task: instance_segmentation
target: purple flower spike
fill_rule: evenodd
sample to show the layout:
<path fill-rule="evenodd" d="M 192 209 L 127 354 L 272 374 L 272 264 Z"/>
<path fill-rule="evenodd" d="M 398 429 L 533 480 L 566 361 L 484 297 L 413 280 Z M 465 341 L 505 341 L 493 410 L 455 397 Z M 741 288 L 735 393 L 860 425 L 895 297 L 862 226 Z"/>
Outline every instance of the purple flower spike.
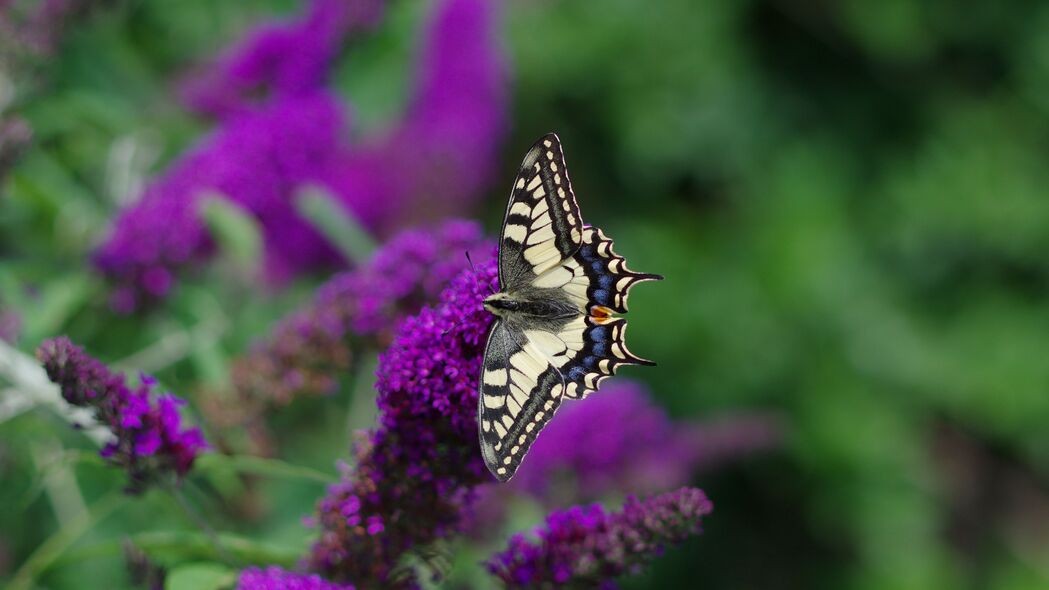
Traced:
<path fill-rule="evenodd" d="M 265 277 L 278 284 L 301 271 L 346 263 L 325 239 L 297 214 L 294 201 L 300 187 L 313 183 L 323 186 L 360 224 L 382 236 L 396 228 L 462 211 L 479 196 L 496 161 L 506 105 L 505 75 L 497 44 L 491 0 L 442 0 L 430 28 L 416 89 L 405 117 L 388 136 L 355 148 L 345 144 L 347 115 L 326 84 L 331 64 L 346 36 L 375 23 L 382 9 L 379 0 L 358 3 L 339 0 L 313 0 L 311 11 L 302 19 L 261 29 L 183 92 L 192 108 L 218 116 L 219 127 L 147 188 L 139 202 L 122 212 L 94 259 L 97 267 L 115 283 L 110 305 L 119 312 L 128 312 L 167 296 L 176 284 L 179 271 L 205 261 L 215 250 L 199 212 L 199 196 L 212 192 L 232 200 L 257 219 L 265 237 Z"/>
<path fill-rule="evenodd" d="M 677 491 L 663 494 L 642 501 L 630 496 L 620 512 L 607 513 L 600 505 L 576 507 L 549 515 L 544 526 L 536 531 L 538 539 L 533 541 L 520 534 L 511 538 L 508 549 L 493 556 L 488 563 L 488 570 L 502 580 L 508 588 L 539 589 L 562 587 L 614 588 L 614 578 L 638 571 L 653 558 L 661 554 L 668 545 L 676 544 L 701 531 L 701 519 L 712 511 L 712 505 L 700 489 L 682 488 Z"/>
<path fill-rule="evenodd" d="M 132 389 L 126 385 L 124 376 L 110 371 L 105 365 L 89 356 L 64 336 L 43 342 L 36 354 L 52 381 L 58 385 L 65 400 L 74 405 L 94 408 L 97 420 L 111 429 L 115 438 L 100 451 L 102 458 L 129 471 L 129 493 L 141 493 L 151 484 L 172 473 L 180 479 L 190 470 L 197 455 L 209 447 L 198 428 L 182 428 L 178 407 L 186 402 L 170 394 L 154 395 L 155 379 L 144 379 L 138 388 Z"/>
<path fill-rule="evenodd" d="M 174 285 L 177 270 L 199 262 L 211 254 L 214 247 L 200 216 L 201 198 L 210 192 L 230 199 L 257 218 L 264 235 L 267 277 L 276 283 L 288 279 L 299 269 L 342 262 L 335 250 L 296 212 L 291 196 L 305 183 L 321 181 L 335 163 L 333 153 L 339 150 L 340 132 L 345 124 L 338 100 L 324 92 L 287 100 L 230 118 L 226 125 L 175 164 L 169 171 L 148 186 L 141 200 L 119 216 L 109 238 L 94 255 L 95 266 L 123 286 L 115 292 L 111 303 L 118 312 L 132 311 L 143 303 L 164 298 Z"/>
<path fill-rule="evenodd" d="M 387 232 L 396 225 L 443 217 L 461 211 L 473 203 L 488 181 L 497 163 L 499 141 L 504 135 L 507 97 L 505 68 L 499 53 L 495 17 L 496 5 L 489 0 L 440 0 L 427 32 L 414 95 L 403 120 L 387 137 L 350 150 L 328 183 L 365 225 Z"/>
<path fill-rule="evenodd" d="M 318 506 L 320 533 L 309 558 L 311 569 L 336 580 L 350 580 L 367 587 L 390 587 L 395 578 L 410 586 L 411 578 L 393 576 L 393 567 L 404 552 L 460 530 L 462 507 L 472 499 L 474 486 L 491 480 L 479 453 L 476 425 L 477 389 L 484 338 L 492 318 L 481 305 L 495 283 L 497 271 L 492 259 L 459 275 L 441 295 L 441 303 L 403 321 L 389 350 L 381 357 L 378 375 L 380 426 L 357 450 L 356 470 L 331 487 Z"/>
<path fill-rule="evenodd" d="M 249 568 L 241 572 L 236 588 L 240 590 L 354 590 L 354 586 L 337 584 L 327 581 L 315 574 L 301 574 L 287 571 L 275 566 L 271 566 L 264 569 L 256 568 Z"/>
<path fill-rule="evenodd" d="M 779 423 L 770 416 L 756 414 L 721 419 L 717 423 L 673 422 L 661 407 L 654 404 L 647 389 L 640 383 L 614 379 L 581 403 L 565 404 L 534 444 L 510 486 L 543 500 L 549 506 L 597 500 L 610 492 L 646 495 L 685 485 L 695 472 L 779 444 Z"/>
<path fill-rule="evenodd" d="M 394 237 L 361 267 L 337 275 L 320 288 L 311 304 L 278 323 L 268 338 L 254 347 L 251 352 L 234 363 L 231 373 L 235 395 L 231 398 L 212 397 L 206 407 L 209 415 L 220 425 L 235 426 L 255 422 L 269 406 L 287 404 L 300 395 L 327 395 L 334 390 L 337 376 L 347 372 L 355 355 L 355 347 L 362 343 L 384 346 L 391 339 L 396 321 L 407 314 L 414 313 L 424 304 L 434 302 L 451 279 L 468 266 L 467 254 L 485 259 L 494 249 L 492 242 L 484 239 L 480 225 L 474 222 L 452 220 L 431 229 L 406 231 Z M 254 433 L 256 439 L 263 436 L 261 426 Z"/>
<path fill-rule="evenodd" d="M 283 23 L 273 23 L 261 26 L 217 60 L 215 64 L 184 83 L 181 92 L 184 102 L 196 112 L 224 118 L 269 100 L 292 96 L 307 95 L 325 87 L 331 66 L 345 37 L 376 25 L 382 13 L 382 0 L 364 0 L 353 2 L 342 0 L 312 0 L 309 12 L 302 19 Z"/>

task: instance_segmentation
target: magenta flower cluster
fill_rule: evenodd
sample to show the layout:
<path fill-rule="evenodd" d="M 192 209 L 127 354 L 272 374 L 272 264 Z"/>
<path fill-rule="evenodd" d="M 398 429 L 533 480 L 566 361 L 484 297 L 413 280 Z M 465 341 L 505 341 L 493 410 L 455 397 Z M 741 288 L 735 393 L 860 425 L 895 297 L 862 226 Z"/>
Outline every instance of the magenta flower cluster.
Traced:
<path fill-rule="evenodd" d="M 554 512 L 546 518 L 545 525 L 536 531 L 538 539 L 532 540 L 521 534 L 515 535 L 506 550 L 492 557 L 487 564 L 489 571 L 501 579 L 508 588 L 535 589 L 568 587 L 587 588 L 615 588 L 614 578 L 637 571 L 666 548 L 700 532 L 702 517 L 712 512 L 712 505 L 700 489 L 683 488 L 673 492 L 665 493 L 642 501 L 634 497 L 629 497 L 621 511 L 608 513 L 600 504 Z"/>
<path fill-rule="evenodd" d="M 315 574 L 304 574 L 288 571 L 276 566 L 271 566 L 266 568 L 249 568 L 241 572 L 236 586 L 237 590 L 354 590 L 354 586 L 338 584 L 327 581 Z"/>
<path fill-rule="evenodd" d="M 101 362 L 91 357 L 64 336 L 43 342 L 36 353 L 51 381 L 59 385 L 63 398 L 72 405 L 93 408 L 97 421 L 112 430 L 114 437 L 99 453 L 108 461 L 127 470 L 129 478 L 128 492 L 139 493 L 154 483 L 173 474 L 180 478 L 189 471 L 198 455 L 208 447 L 200 430 L 194 427 L 186 428 L 182 426 L 179 408 L 186 403 L 170 393 L 160 394 L 155 393 L 156 381 L 144 375 L 140 377 L 141 384 L 134 388 L 128 386 L 122 374 L 112 372 Z"/>
<path fill-rule="evenodd" d="M 324 187 L 340 207 L 365 227 L 383 235 L 405 222 L 436 218 L 467 206 L 480 194 L 497 155 L 506 100 L 503 70 L 493 29 L 494 10 L 489 0 L 441 0 L 422 49 L 423 63 L 407 113 L 388 136 L 353 146 L 346 141 L 348 118 L 339 99 L 328 89 L 327 78 L 338 50 L 349 35 L 376 22 L 382 10 L 378 0 L 355 4 L 338 0 L 313 0 L 310 12 L 298 21 L 262 27 L 184 90 L 189 106 L 217 118 L 219 127 L 147 187 L 139 201 L 121 213 L 106 241 L 95 254 L 95 265 L 117 285 L 111 300 L 115 310 L 126 312 L 167 296 L 177 281 L 179 270 L 204 262 L 215 249 L 199 212 L 202 197 L 210 194 L 233 201 L 260 222 L 265 245 L 265 276 L 277 284 L 304 270 L 346 263 L 334 248 L 297 212 L 296 199 L 305 185 Z"/>
<path fill-rule="evenodd" d="M 513 487 L 556 504 L 597 500 L 610 491 L 640 494 L 649 494 L 683 485 L 689 480 L 698 457 L 703 452 L 693 442 L 688 424 L 675 424 L 660 407 L 653 403 L 646 388 L 639 383 L 623 380 L 612 380 L 582 403 L 565 404 L 534 444 L 512 483 Z"/>
<path fill-rule="evenodd" d="M 469 265 L 467 254 L 486 259 L 494 248 L 477 222 L 450 220 L 431 228 L 405 231 L 395 236 L 365 264 L 355 269 L 338 274 L 321 287 L 310 304 L 278 323 L 267 339 L 234 363 L 231 372 L 235 395 L 225 403 L 220 403 L 221 398 L 210 400 L 206 407 L 210 418 L 229 426 L 253 422 L 270 406 L 287 404 L 297 396 L 329 394 L 336 388 L 338 376 L 349 371 L 359 348 L 365 345 L 385 345 L 391 338 L 396 321 L 405 315 L 417 312 L 423 304 L 435 302 L 448 282 Z M 258 426 L 254 432 L 256 440 L 264 434 Z"/>
<path fill-rule="evenodd" d="M 495 260 L 487 260 L 457 276 L 443 293 L 437 307 L 427 307 L 401 324 L 394 342 L 380 360 L 378 379 L 380 426 L 358 447 L 355 468 L 318 503 L 318 521 L 321 531 L 309 558 L 311 569 L 333 579 L 385 588 L 393 583 L 394 567 L 403 553 L 458 531 L 464 507 L 471 502 L 474 487 L 491 479 L 479 455 L 476 426 L 477 385 L 485 336 L 492 317 L 483 310 L 482 302 L 496 283 Z"/>

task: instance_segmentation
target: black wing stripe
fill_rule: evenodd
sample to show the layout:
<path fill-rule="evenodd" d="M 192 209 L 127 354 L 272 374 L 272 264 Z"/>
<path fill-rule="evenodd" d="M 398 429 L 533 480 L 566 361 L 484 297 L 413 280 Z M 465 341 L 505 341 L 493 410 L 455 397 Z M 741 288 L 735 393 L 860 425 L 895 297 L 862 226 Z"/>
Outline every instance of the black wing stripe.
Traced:
<path fill-rule="evenodd" d="M 502 322 L 497 322 L 490 335 L 485 354 L 479 394 L 479 437 L 482 454 L 489 469 L 500 481 L 506 481 L 512 477 L 538 434 L 559 407 L 564 390 L 564 378 L 541 350 L 522 333 L 516 332 Z"/>
<path fill-rule="evenodd" d="M 587 225 L 583 230 L 581 246 L 575 257 L 589 279 L 589 285 L 587 289 L 587 296 L 591 304 L 606 307 L 617 313 L 626 313 L 629 290 L 638 283 L 646 281 L 663 280 L 661 275 L 633 272 L 627 268 L 623 257 L 616 254 L 613 249 L 613 241 L 599 229 Z"/>
<path fill-rule="evenodd" d="M 570 257 L 578 250 L 582 239 L 583 224 L 564 162 L 561 146 L 556 134 L 548 134 L 537 141 L 526 154 L 512 189 L 500 241 L 499 264 L 501 289 L 512 291 L 528 283 L 531 279 Z"/>

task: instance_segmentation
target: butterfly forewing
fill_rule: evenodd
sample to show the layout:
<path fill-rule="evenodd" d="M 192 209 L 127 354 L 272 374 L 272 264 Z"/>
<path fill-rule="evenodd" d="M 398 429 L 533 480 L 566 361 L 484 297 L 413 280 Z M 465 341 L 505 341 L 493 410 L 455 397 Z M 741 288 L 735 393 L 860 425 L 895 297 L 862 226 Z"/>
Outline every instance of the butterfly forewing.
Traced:
<path fill-rule="evenodd" d="M 482 454 L 490 470 L 501 481 L 506 481 L 515 473 L 521 461 L 540 431 L 559 407 L 564 390 L 564 378 L 552 364 L 544 351 L 524 333 L 502 321 L 493 324 L 486 347 L 481 379 L 479 407 L 479 425 Z"/>
<path fill-rule="evenodd" d="M 526 154 L 513 186 L 501 234 L 499 253 L 500 287 L 507 292 L 521 287 L 574 254 L 581 242 L 583 224 L 565 165 L 561 145 L 557 135 L 550 133 L 539 139 Z"/>

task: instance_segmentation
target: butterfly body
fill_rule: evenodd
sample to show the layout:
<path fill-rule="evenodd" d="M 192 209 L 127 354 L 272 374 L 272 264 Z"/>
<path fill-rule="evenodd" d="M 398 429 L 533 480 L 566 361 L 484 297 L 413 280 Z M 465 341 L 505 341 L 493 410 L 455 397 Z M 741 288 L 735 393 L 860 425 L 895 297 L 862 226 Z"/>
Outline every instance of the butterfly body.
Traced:
<path fill-rule="evenodd" d="M 499 243 L 499 291 L 484 300 L 485 309 L 497 316 L 487 339 L 479 393 L 479 424 L 481 452 L 489 469 L 501 482 L 511 478 L 530 446 L 564 399 L 581 399 L 596 389 L 623 364 L 654 364 L 629 353 L 624 342 L 626 321 L 614 314 L 625 313 L 629 289 L 638 282 L 662 279 L 657 275 L 632 272 L 612 249 L 612 241 L 598 229 L 584 224 L 568 177 L 559 140 L 553 133 L 538 140 L 526 155 L 512 190 Z"/>

